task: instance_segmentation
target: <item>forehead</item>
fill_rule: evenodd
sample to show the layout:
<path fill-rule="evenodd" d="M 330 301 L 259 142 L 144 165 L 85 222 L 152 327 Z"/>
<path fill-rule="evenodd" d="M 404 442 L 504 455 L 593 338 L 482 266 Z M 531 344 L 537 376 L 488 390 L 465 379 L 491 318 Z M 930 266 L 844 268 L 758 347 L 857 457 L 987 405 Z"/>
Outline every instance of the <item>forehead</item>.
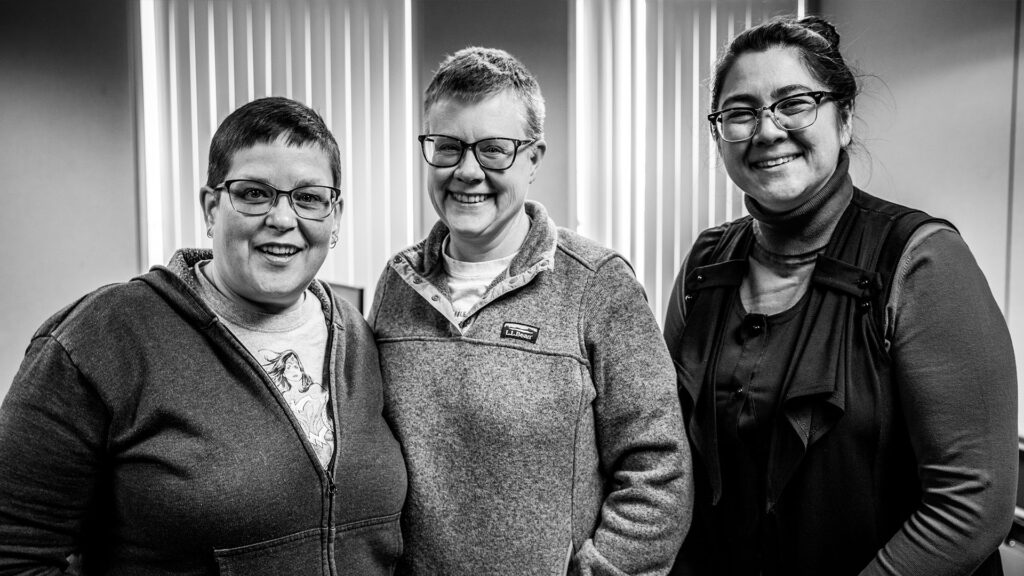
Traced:
<path fill-rule="evenodd" d="M 798 49 L 790 47 L 774 47 L 765 51 L 744 53 L 739 56 L 727 74 L 722 85 L 720 100 L 720 106 L 731 100 L 760 102 L 766 103 L 794 92 L 824 89 L 807 68 Z"/>
<path fill-rule="evenodd" d="M 248 178 L 262 180 L 280 187 L 298 182 L 329 184 L 333 181 L 329 154 L 313 142 L 298 146 L 291 145 L 283 137 L 271 142 L 257 143 L 249 147 L 239 149 L 232 156 L 227 178 Z"/>
<path fill-rule="evenodd" d="M 471 142 L 484 138 L 495 137 L 525 138 L 527 125 L 525 104 L 512 93 L 507 90 L 475 102 L 470 102 L 453 98 L 444 98 L 437 101 L 425 114 L 425 124 L 428 132 L 449 135 Z"/>

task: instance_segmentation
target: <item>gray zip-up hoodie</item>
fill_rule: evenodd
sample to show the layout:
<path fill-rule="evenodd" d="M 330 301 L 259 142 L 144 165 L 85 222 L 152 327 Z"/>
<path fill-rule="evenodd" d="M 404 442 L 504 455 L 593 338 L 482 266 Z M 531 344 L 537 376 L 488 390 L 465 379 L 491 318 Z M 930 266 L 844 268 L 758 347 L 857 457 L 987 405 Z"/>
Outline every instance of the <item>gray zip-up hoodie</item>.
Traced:
<path fill-rule="evenodd" d="M 692 496 L 689 449 L 682 422 L 673 365 L 639 283 L 624 258 L 568 230 L 558 229 L 539 203 L 526 203 L 531 229 L 518 255 L 461 323 L 453 315 L 440 253 L 448 229 L 439 222 L 425 241 L 394 256 L 379 281 L 370 321 L 377 334 L 384 379 L 386 413 L 402 445 L 409 471 L 409 491 L 402 522 L 406 553 L 397 572 L 413 574 L 667 574 L 689 526 Z"/>

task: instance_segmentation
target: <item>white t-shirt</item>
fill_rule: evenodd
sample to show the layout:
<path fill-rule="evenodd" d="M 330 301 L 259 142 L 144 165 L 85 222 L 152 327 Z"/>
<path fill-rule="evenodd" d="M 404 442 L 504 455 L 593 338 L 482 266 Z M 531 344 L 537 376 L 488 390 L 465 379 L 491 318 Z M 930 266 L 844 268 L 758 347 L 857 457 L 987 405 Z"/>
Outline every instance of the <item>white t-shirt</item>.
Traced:
<path fill-rule="evenodd" d="M 195 272 L 200 281 L 201 297 L 265 370 L 292 411 L 323 467 L 327 468 L 334 452 L 333 421 L 330 404 L 329 387 L 324 380 L 324 366 L 328 332 L 325 317 L 319 299 L 308 290 L 304 292 L 302 304 L 293 310 L 277 314 L 259 312 L 238 304 L 222 294 L 210 280 L 203 269 L 211 260 L 196 263 Z"/>
<path fill-rule="evenodd" d="M 461 320 L 466 318 L 469 312 L 476 303 L 480 301 L 486 290 L 497 277 L 507 269 L 518 252 L 499 259 L 483 262 L 467 262 L 456 260 L 447 254 L 447 239 L 442 251 L 448 287 L 451 294 L 452 305 L 457 318 Z"/>

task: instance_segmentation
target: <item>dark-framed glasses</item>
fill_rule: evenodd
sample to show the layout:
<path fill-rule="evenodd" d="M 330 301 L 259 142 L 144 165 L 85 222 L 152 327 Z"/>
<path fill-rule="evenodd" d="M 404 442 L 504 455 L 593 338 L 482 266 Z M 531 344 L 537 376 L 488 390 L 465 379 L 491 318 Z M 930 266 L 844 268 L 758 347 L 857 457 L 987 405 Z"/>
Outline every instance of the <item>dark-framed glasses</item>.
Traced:
<path fill-rule="evenodd" d="M 738 142 L 748 140 L 756 134 L 763 112 L 767 110 L 775 125 L 782 130 L 791 131 L 807 128 L 816 121 L 819 106 L 822 100 L 827 97 L 836 98 L 836 93 L 825 91 L 815 91 L 803 93 L 794 94 L 778 100 L 769 105 L 757 108 L 747 107 L 737 107 L 724 109 L 713 112 L 707 116 L 716 134 L 727 142 Z"/>
<path fill-rule="evenodd" d="M 302 186 L 286 191 L 280 190 L 271 185 L 260 181 L 239 179 L 226 181 L 216 189 L 225 189 L 228 193 L 231 205 L 238 212 L 249 215 L 261 215 L 269 213 L 281 195 L 287 196 L 297 216 L 311 220 L 323 220 L 332 213 L 336 206 L 340 214 L 343 203 L 340 189 L 322 185 L 310 185 Z"/>
<path fill-rule="evenodd" d="M 519 148 L 535 143 L 537 139 L 525 140 L 510 138 L 488 138 L 469 143 L 453 137 L 439 134 L 426 134 L 418 136 L 424 160 L 431 166 L 442 168 L 453 167 L 460 163 L 466 150 L 471 149 L 478 163 L 483 168 L 493 170 L 504 170 L 514 165 Z"/>

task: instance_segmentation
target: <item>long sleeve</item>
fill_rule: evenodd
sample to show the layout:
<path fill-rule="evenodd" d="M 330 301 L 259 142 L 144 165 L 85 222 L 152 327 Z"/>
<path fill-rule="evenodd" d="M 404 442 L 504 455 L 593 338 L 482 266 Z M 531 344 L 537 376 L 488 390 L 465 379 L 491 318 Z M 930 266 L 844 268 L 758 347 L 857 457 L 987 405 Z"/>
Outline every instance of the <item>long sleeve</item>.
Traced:
<path fill-rule="evenodd" d="M 61 574 L 67 567 L 66 558 L 78 547 L 84 522 L 96 489 L 102 458 L 103 440 L 108 421 L 106 410 L 58 341 L 48 336 L 39 336 L 32 342 L 0 410 L 0 566 L 0 574 Z"/>
<path fill-rule="evenodd" d="M 907 248 L 895 280 L 900 296 L 895 305 L 891 344 L 896 383 L 916 459 L 923 494 L 920 505 L 862 573 L 866 575 L 935 576 L 969 574 L 997 548 L 1012 522 L 1016 483 L 1017 441 L 1017 399 L 1015 365 L 1007 327 L 982 273 L 963 241 L 953 231 L 941 230 Z"/>
<path fill-rule="evenodd" d="M 640 287 L 626 263 L 618 257 L 605 261 L 587 289 L 584 304 L 584 337 L 597 394 L 594 406 L 598 448 L 609 491 L 600 513 L 601 522 L 592 538 L 576 555 L 580 574 L 667 574 L 690 525 L 693 491 L 689 448 L 682 421 L 674 370 L 660 332 Z"/>
<path fill-rule="evenodd" d="M 689 255 L 687 255 L 675 279 L 668 303 L 664 328 L 664 338 L 672 358 L 676 362 L 680 361 L 679 345 L 686 325 L 684 305 L 685 287 L 685 272 Z"/>

